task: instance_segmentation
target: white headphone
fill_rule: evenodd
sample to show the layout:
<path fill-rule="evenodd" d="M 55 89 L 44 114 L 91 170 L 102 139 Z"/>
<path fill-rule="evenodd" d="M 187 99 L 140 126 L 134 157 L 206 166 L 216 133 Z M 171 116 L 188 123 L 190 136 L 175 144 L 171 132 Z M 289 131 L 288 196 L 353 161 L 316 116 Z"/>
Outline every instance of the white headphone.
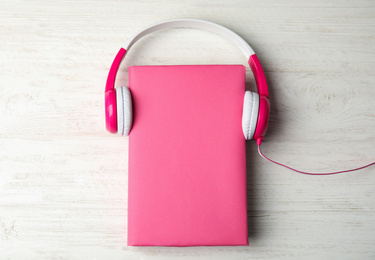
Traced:
<path fill-rule="evenodd" d="M 217 34 L 228 39 L 238 46 L 247 59 L 254 74 L 258 89 L 258 93 L 246 91 L 244 98 L 242 124 L 243 132 L 246 140 L 254 139 L 261 141 L 266 131 L 269 117 L 269 109 L 268 90 L 266 80 L 261 65 L 252 48 L 238 35 L 232 31 L 220 25 L 207 21 L 192 19 L 177 19 L 158 23 L 144 29 L 136 34 L 127 41 L 123 48 L 121 48 L 114 60 L 108 75 L 105 92 L 106 98 L 106 116 L 107 130 L 112 133 L 117 133 L 121 135 L 128 135 L 131 129 L 132 121 L 132 100 L 130 90 L 126 87 L 114 88 L 114 84 L 119 65 L 126 54 L 136 41 L 148 34 L 162 29 L 180 27 L 188 27 L 206 30 Z"/>

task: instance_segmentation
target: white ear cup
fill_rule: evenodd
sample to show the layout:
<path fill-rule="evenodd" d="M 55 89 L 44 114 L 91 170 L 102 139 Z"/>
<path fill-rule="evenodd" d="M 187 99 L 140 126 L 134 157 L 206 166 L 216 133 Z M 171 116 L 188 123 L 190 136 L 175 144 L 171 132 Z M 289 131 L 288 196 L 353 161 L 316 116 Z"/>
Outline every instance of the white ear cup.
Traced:
<path fill-rule="evenodd" d="M 118 87 L 120 88 L 116 88 L 116 92 L 117 114 L 117 133 L 120 135 L 128 135 L 130 131 L 132 123 L 132 101 L 131 94 L 129 88 L 125 87 Z"/>
<path fill-rule="evenodd" d="M 250 140 L 253 138 L 256 128 L 258 116 L 259 106 L 259 95 L 256 93 L 250 91 L 246 91 L 245 93 L 243 106 L 242 127 L 244 135 L 246 140 Z"/>

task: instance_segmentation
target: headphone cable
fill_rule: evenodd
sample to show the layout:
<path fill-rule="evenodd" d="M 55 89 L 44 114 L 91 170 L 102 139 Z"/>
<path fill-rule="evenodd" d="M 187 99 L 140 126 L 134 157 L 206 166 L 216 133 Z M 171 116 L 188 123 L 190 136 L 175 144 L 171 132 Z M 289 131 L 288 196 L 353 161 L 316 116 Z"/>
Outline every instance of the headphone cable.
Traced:
<path fill-rule="evenodd" d="M 365 165 L 364 166 L 352 169 L 339 171 L 332 172 L 318 173 L 314 173 L 302 171 L 298 170 L 286 165 L 275 161 L 269 158 L 262 153 L 260 146 L 261 141 L 259 142 L 257 142 L 258 148 L 258 152 L 260 155 L 262 157 L 268 161 L 280 166 L 284 167 L 288 169 L 302 174 L 311 175 L 332 175 L 337 174 L 350 172 L 359 170 L 375 165 L 375 162 Z"/>

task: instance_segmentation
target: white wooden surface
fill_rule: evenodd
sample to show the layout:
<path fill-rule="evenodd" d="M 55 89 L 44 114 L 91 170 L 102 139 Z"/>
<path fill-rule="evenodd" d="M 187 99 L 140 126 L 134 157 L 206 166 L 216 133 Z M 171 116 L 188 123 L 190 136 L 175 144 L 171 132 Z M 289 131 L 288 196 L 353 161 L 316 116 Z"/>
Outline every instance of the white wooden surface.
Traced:
<path fill-rule="evenodd" d="M 342 1 L 338 0 L 288 1 L 161 1 L 8 1 L 2 0 L 0 6 L 0 259 L 263 259 L 375 259 L 375 167 L 355 173 L 324 177 L 302 176 L 268 163 L 257 155 L 255 142 L 247 142 L 248 178 L 249 247 L 196 247 L 190 248 L 126 247 L 127 213 L 127 139 L 106 133 L 104 121 L 104 85 L 109 67 L 117 51 L 127 39 L 141 28 L 165 19 L 178 18 L 195 18 L 211 20 L 235 30 L 251 44 L 262 62 L 269 82 L 272 106 L 272 112 L 268 134 L 262 146 L 265 153 L 272 158 L 303 170 L 328 171 L 356 167 L 375 159 L 375 5 L 373 0 Z M 189 29 L 173 29 L 148 36 L 135 45 L 119 74 L 118 85 L 127 85 L 127 66 L 145 64 L 247 64 L 242 55 L 230 42 L 210 33 Z M 253 77 L 248 73 L 248 89 L 254 89 Z"/>

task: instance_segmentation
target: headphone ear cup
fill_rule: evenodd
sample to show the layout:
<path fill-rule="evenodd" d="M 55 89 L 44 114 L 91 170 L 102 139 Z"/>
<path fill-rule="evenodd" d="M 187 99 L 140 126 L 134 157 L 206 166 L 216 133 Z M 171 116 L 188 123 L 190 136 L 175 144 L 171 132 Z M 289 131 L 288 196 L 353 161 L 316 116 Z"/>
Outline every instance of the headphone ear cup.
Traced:
<path fill-rule="evenodd" d="M 117 118 L 117 132 L 118 134 L 127 136 L 131 130 L 133 114 L 132 107 L 132 99 L 130 89 L 126 87 L 118 87 L 120 88 L 116 88 Z"/>
<path fill-rule="evenodd" d="M 244 135 L 246 140 L 251 140 L 253 137 L 256 129 L 258 117 L 259 109 L 259 95 L 256 93 L 250 91 L 246 91 L 245 93 L 243 106 L 242 127 Z"/>

